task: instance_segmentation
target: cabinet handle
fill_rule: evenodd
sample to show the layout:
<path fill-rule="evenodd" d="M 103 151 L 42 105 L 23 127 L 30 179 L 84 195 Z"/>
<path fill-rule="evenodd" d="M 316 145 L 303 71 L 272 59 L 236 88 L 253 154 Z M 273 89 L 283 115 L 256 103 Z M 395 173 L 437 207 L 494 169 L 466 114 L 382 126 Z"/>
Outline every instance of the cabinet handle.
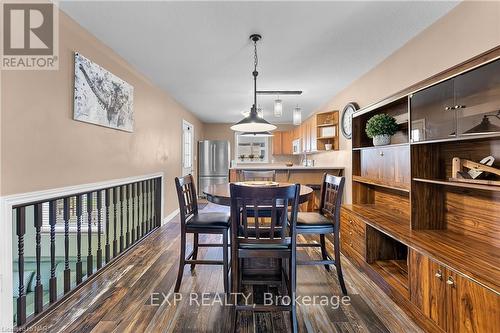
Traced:
<path fill-rule="evenodd" d="M 435 277 L 436 277 L 441 280 L 442 280 L 442 272 L 443 271 L 439 270 L 435 273 Z"/>
<path fill-rule="evenodd" d="M 380 156 L 384 156 L 384 152 L 382 151 L 379 152 Z"/>
<path fill-rule="evenodd" d="M 349 231 L 349 235 L 352 235 L 352 231 Z"/>
<path fill-rule="evenodd" d="M 449 286 L 454 286 L 455 282 L 453 278 L 451 276 L 447 278 L 446 284 L 451 285 Z"/>
<path fill-rule="evenodd" d="M 353 221 L 351 220 L 348 221 L 350 222 L 348 223 L 353 224 Z"/>
<path fill-rule="evenodd" d="M 464 105 L 457 105 L 453 108 L 456 109 L 461 109 L 467 107 Z"/>
<path fill-rule="evenodd" d="M 454 107 L 447 106 L 443 109 L 446 111 L 452 110 L 453 108 Z"/>

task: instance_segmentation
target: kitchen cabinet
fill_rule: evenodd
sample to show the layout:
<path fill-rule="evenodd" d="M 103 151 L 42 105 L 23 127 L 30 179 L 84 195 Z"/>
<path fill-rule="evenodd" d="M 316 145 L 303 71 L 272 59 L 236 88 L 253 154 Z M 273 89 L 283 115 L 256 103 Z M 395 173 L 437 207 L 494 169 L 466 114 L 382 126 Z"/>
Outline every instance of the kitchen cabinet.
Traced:
<path fill-rule="evenodd" d="M 277 131 L 273 132 L 272 144 L 273 150 L 273 155 L 292 155 L 293 151 L 292 144 L 294 134 L 293 129 L 289 131 Z"/>
<path fill-rule="evenodd" d="M 272 144 L 272 151 L 273 155 L 281 155 L 283 154 L 282 141 L 283 132 L 279 131 L 275 131 L 274 133 L 273 131 Z"/>
<path fill-rule="evenodd" d="M 454 138 L 461 136 L 500 133 L 500 113 L 498 109 L 500 104 L 500 59 L 417 92 L 410 96 L 411 120 L 411 141 L 413 142 Z"/>
<path fill-rule="evenodd" d="M 457 273 L 434 261 L 428 257 L 410 248 L 409 260 L 410 278 L 410 299 L 423 313 L 445 331 L 453 333 L 471 332 L 496 332 L 500 326 L 500 296 L 496 293 Z"/>
<path fill-rule="evenodd" d="M 289 130 L 291 131 L 286 131 L 282 132 L 281 136 L 282 144 L 282 154 L 285 155 L 292 155 L 293 153 L 293 146 L 292 148 L 293 142 L 293 130 Z"/>

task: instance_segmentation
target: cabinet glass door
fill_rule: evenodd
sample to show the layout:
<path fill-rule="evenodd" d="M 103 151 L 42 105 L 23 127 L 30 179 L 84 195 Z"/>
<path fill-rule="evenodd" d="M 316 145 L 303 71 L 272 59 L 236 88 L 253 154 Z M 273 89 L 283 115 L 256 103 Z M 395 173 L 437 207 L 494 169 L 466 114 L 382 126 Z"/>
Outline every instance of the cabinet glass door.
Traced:
<path fill-rule="evenodd" d="M 455 95 L 458 131 L 459 135 L 474 135 L 481 134 L 500 133 L 500 59 L 494 62 L 480 67 L 455 78 Z"/>
<path fill-rule="evenodd" d="M 454 103 L 453 80 L 448 80 L 413 94 L 410 100 L 411 128 L 411 141 L 415 142 L 440 139 L 446 139 L 456 137 L 456 113 L 453 107 Z"/>

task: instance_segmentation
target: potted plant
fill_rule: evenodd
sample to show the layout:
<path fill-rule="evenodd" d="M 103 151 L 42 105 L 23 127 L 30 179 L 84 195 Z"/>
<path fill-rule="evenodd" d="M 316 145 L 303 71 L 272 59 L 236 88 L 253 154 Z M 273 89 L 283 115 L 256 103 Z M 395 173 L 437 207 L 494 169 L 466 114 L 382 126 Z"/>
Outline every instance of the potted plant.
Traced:
<path fill-rule="evenodd" d="M 395 118 L 389 115 L 385 114 L 377 114 L 372 117 L 367 121 L 365 130 L 368 137 L 373 139 L 374 146 L 386 145 L 390 144 L 390 137 L 396 133 L 398 128 Z"/>

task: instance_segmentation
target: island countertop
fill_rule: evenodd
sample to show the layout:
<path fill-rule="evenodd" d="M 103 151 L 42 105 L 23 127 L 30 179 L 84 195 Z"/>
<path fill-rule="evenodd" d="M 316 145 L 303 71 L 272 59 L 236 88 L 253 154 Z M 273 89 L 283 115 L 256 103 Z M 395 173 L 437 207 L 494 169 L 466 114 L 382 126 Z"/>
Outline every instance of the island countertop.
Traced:
<path fill-rule="evenodd" d="M 230 168 L 232 170 L 343 170 L 346 168 L 343 166 L 313 166 L 307 167 L 299 165 L 294 165 L 290 167 L 285 165 L 275 164 L 265 164 L 261 165 L 237 165 Z"/>

